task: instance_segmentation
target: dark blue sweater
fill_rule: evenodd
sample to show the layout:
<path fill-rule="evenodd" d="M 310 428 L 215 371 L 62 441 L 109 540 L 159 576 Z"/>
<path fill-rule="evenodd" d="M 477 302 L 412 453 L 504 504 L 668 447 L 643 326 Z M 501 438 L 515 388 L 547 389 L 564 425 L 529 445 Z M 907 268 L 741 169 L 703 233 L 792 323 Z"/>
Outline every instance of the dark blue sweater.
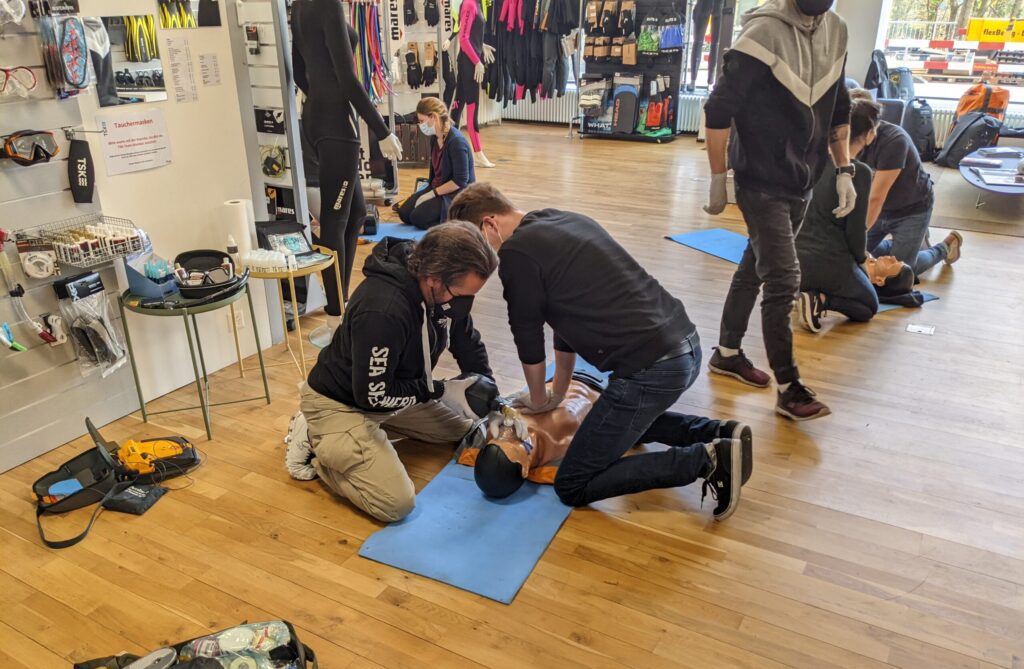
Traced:
<path fill-rule="evenodd" d="M 443 203 L 441 221 L 446 221 L 448 217 L 447 212 L 453 198 L 463 189 L 476 181 L 472 152 L 469 143 L 458 129 L 453 126 L 449 131 L 442 149 L 442 153 L 440 173 L 440 183 L 446 183 L 452 180 L 459 186 L 459 190 L 441 197 Z M 428 176 L 428 183 L 433 183 L 435 176 L 432 164 Z M 437 136 L 431 138 L 432 149 L 437 143 Z"/>

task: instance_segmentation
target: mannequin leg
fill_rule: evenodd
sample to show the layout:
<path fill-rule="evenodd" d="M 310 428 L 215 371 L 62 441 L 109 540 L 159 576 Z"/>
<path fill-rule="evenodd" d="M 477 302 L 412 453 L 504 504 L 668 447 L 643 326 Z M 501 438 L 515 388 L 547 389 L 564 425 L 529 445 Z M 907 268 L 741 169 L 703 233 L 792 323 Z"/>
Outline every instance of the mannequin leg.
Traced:
<path fill-rule="evenodd" d="M 699 0 L 693 9 L 691 23 L 693 32 L 692 37 L 690 60 L 690 79 L 689 92 L 694 89 L 700 65 L 702 61 L 704 40 L 712 10 L 712 0 Z"/>
<path fill-rule="evenodd" d="M 316 145 L 320 168 L 320 196 L 321 201 L 320 236 L 321 242 L 338 253 L 340 262 L 346 263 L 343 273 L 343 291 L 348 288 L 351 270 L 350 257 L 354 257 L 354 243 L 350 254 L 347 244 L 347 239 L 358 237 L 358 228 L 352 236 L 348 230 L 355 198 L 358 197 L 362 207 L 362 195 L 358 177 L 359 147 L 358 142 L 330 139 L 322 139 Z M 340 316 L 342 312 L 342 296 L 338 295 L 333 270 L 327 270 L 322 278 L 328 303 L 326 309 L 329 316 Z"/>
<path fill-rule="evenodd" d="M 709 90 L 713 85 L 717 78 L 718 51 L 720 43 L 722 23 L 722 15 L 724 0 L 715 0 L 710 19 L 711 23 L 711 37 L 709 63 L 708 80 Z"/>
<path fill-rule="evenodd" d="M 352 201 L 345 233 L 345 250 L 344 259 L 345 265 L 342 280 L 343 299 L 347 302 L 350 295 L 350 282 L 354 266 L 356 252 L 358 245 L 358 240 L 367 213 L 366 204 L 361 187 L 361 182 L 357 174 L 351 188 L 352 192 Z"/>
<path fill-rule="evenodd" d="M 476 124 L 477 120 L 477 103 L 467 104 L 467 130 L 474 153 L 481 151 L 481 144 Z"/>

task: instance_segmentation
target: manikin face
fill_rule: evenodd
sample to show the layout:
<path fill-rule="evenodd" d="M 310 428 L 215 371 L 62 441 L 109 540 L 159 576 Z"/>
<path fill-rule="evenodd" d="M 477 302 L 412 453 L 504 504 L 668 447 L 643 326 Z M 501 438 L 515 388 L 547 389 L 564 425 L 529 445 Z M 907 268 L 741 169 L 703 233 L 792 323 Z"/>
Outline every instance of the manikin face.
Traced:
<path fill-rule="evenodd" d="M 867 264 L 871 280 L 874 285 L 880 286 L 884 285 L 887 279 L 897 276 L 902 269 L 903 263 L 893 256 L 885 256 L 867 260 Z"/>

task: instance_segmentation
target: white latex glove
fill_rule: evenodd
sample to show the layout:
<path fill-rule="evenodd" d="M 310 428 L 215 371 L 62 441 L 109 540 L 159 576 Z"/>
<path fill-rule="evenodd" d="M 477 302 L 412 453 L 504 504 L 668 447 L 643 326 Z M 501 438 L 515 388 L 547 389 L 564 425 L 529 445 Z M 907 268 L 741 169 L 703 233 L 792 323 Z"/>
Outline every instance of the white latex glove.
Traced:
<path fill-rule="evenodd" d="M 533 406 L 529 390 L 527 389 L 515 394 L 510 398 L 512 406 L 520 411 L 523 415 L 532 415 L 546 413 L 551 411 L 559 406 L 564 399 L 564 395 L 553 395 L 549 388 L 546 393 L 546 401 L 542 404 L 538 406 Z"/>
<path fill-rule="evenodd" d="M 494 63 L 496 57 L 496 53 L 495 48 L 485 43 L 483 46 L 483 62 L 487 65 Z"/>
<path fill-rule="evenodd" d="M 842 218 L 848 216 L 853 210 L 855 206 L 857 198 L 856 190 L 853 184 L 853 175 L 843 173 L 837 176 L 837 181 L 836 186 L 838 198 L 838 207 L 831 212 L 838 218 Z"/>
<path fill-rule="evenodd" d="M 381 152 L 385 159 L 390 160 L 401 160 L 403 155 L 402 145 L 399 139 L 392 133 L 378 142 L 379 147 Z"/>
<path fill-rule="evenodd" d="M 474 74 L 474 78 L 477 83 L 482 83 L 484 79 L 485 71 L 485 66 L 482 61 L 475 64 Z"/>
<path fill-rule="evenodd" d="M 708 204 L 703 207 L 704 211 L 711 215 L 719 215 L 724 211 L 728 202 L 727 189 L 727 173 L 720 174 L 712 174 L 711 179 Z"/>
<path fill-rule="evenodd" d="M 471 408 L 466 398 L 466 391 L 478 381 L 478 377 L 474 375 L 470 375 L 462 379 L 451 379 L 442 381 L 444 388 L 444 392 L 438 400 L 443 404 L 457 414 L 472 420 L 478 420 L 480 417 Z"/>
<path fill-rule="evenodd" d="M 428 190 L 421 195 L 419 197 L 416 202 L 416 206 L 420 206 L 430 201 L 436 197 L 435 192 L 431 189 L 432 190 Z"/>

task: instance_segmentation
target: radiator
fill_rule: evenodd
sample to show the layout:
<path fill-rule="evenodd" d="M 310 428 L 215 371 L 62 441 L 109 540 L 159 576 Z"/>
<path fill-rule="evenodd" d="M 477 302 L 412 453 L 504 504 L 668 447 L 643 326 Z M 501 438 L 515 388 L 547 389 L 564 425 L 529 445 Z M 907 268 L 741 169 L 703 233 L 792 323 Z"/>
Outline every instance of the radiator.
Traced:
<path fill-rule="evenodd" d="M 580 115 L 578 104 L 578 95 L 576 91 L 569 91 L 563 97 L 540 100 L 535 103 L 529 101 L 528 97 L 515 104 L 511 104 L 501 110 L 501 118 L 509 120 L 541 122 L 568 125 L 570 120 Z"/>
<path fill-rule="evenodd" d="M 702 127 L 702 111 L 706 96 L 684 93 L 680 95 L 680 104 L 678 105 L 677 122 L 678 131 L 684 133 L 698 133 Z"/>
<path fill-rule="evenodd" d="M 559 98 L 544 100 L 533 103 L 524 100 L 514 105 L 510 105 L 502 110 L 501 119 L 510 120 L 568 124 L 570 120 L 580 115 L 578 107 L 578 96 L 574 90 Z M 678 131 L 686 133 L 697 133 L 701 125 L 701 111 L 705 97 L 691 94 L 681 94 L 678 109 Z"/>

